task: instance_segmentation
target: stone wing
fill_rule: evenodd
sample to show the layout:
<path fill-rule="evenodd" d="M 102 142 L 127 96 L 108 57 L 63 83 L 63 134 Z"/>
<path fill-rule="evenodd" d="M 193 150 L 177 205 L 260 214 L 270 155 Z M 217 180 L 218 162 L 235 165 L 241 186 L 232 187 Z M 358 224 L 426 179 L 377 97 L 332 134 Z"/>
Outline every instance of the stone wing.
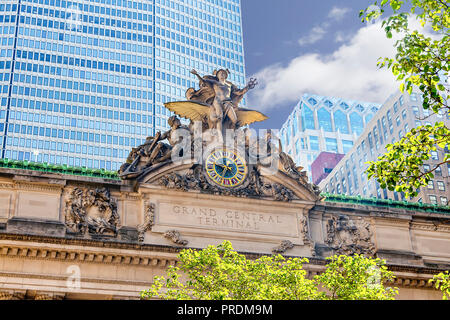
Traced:
<path fill-rule="evenodd" d="M 164 106 L 169 110 L 173 112 L 180 117 L 188 119 L 194 121 L 203 121 L 201 122 L 207 121 L 209 114 L 210 107 L 209 105 L 196 102 L 186 101 L 181 101 L 179 102 L 173 102 L 165 103 Z"/>
<path fill-rule="evenodd" d="M 237 115 L 240 126 L 243 126 L 248 125 L 255 122 L 264 121 L 268 119 L 269 118 L 260 112 L 252 110 L 241 108 L 240 107 L 237 111 Z"/>

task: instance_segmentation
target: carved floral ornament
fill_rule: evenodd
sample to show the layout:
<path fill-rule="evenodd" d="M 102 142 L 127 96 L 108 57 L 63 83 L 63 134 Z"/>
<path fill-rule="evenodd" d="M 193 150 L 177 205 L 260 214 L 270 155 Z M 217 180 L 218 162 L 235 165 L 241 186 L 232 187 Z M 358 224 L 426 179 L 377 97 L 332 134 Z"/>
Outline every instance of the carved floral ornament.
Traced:
<path fill-rule="evenodd" d="M 243 188 L 231 189 L 224 189 L 213 185 L 209 183 L 204 174 L 201 166 L 198 165 L 184 173 L 175 173 L 168 174 L 159 179 L 158 184 L 167 188 L 172 189 L 185 191 L 192 190 L 200 191 L 205 193 L 241 197 L 269 197 L 277 201 L 291 201 L 295 197 L 292 191 L 285 187 L 279 184 L 270 182 L 270 181 L 259 174 L 258 170 L 254 169 L 250 171 L 247 184 Z"/>
<path fill-rule="evenodd" d="M 65 217 L 65 222 L 68 229 L 75 233 L 81 234 L 92 233 L 90 234 L 111 235 L 116 236 L 119 225 L 119 216 L 117 212 L 117 203 L 111 198 L 109 190 L 105 188 L 90 189 L 80 188 L 74 188 L 66 200 Z"/>
<path fill-rule="evenodd" d="M 327 221 L 327 237 L 325 241 L 337 254 L 349 255 L 356 254 L 363 254 L 369 256 L 373 256 L 375 253 L 375 247 L 372 238 L 372 232 L 369 224 L 363 217 L 351 218 L 346 215 L 340 215 L 338 216 L 334 215 Z"/>

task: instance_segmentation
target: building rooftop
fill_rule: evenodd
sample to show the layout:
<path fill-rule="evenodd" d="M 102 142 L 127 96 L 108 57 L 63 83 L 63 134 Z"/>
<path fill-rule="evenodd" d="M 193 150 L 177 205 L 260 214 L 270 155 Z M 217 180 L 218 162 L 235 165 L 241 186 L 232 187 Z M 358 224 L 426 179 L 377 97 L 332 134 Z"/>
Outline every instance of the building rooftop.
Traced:
<path fill-rule="evenodd" d="M 414 211 L 420 211 L 433 213 L 446 214 L 450 215 L 450 206 L 445 206 L 425 203 L 402 201 L 398 201 L 387 199 L 369 198 L 365 198 L 358 196 L 352 196 L 337 194 L 322 193 L 321 195 L 325 199 L 322 201 L 329 202 L 350 203 L 369 206 L 382 207 L 399 208 Z"/>
<path fill-rule="evenodd" d="M 117 171 L 110 171 L 103 169 L 91 169 L 84 167 L 76 167 L 64 165 L 55 165 L 46 163 L 32 162 L 28 161 L 12 160 L 5 158 L 0 160 L 0 168 L 20 169 L 27 170 L 32 170 L 36 171 L 56 173 L 80 176 L 84 176 L 116 180 L 120 180 Z"/>

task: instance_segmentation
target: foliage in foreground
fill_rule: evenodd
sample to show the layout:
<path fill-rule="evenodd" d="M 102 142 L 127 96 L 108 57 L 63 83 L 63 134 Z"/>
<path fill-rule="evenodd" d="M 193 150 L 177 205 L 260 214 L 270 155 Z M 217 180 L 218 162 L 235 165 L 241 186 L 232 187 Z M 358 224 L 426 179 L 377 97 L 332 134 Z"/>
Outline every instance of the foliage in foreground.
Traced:
<path fill-rule="evenodd" d="M 388 38 L 392 38 L 394 31 L 404 37 L 397 41 L 395 45 L 397 52 L 395 58 L 387 58 L 381 59 L 377 65 L 381 68 L 388 67 L 400 83 L 400 91 L 411 93 L 415 85 L 420 91 L 422 96 L 423 108 L 446 117 L 450 117 L 450 107 L 448 103 L 449 87 L 442 79 L 448 79 L 449 73 L 450 51 L 449 31 L 450 21 L 450 13 L 448 0 L 381 0 L 379 11 L 368 8 L 359 12 L 363 22 L 379 18 L 388 7 L 395 13 L 383 21 L 382 25 Z M 439 164 L 427 171 L 423 169 L 424 162 L 431 159 L 431 151 L 450 146 L 450 129 L 442 122 L 438 122 L 434 125 L 420 126 L 410 131 L 404 138 L 397 142 L 386 146 L 387 152 L 375 161 L 369 162 L 368 177 L 377 179 L 381 187 L 405 193 L 408 198 L 417 196 L 417 189 L 422 186 L 426 186 L 434 176 L 433 172 L 446 164 L 450 164 L 450 155 L 447 148 L 444 157 Z M 426 36 L 417 30 L 411 30 L 407 21 L 413 17 L 417 18 L 423 27 L 431 27 L 434 33 L 433 37 Z M 401 12 L 408 5 L 409 10 Z"/>
<path fill-rule="evenodd" d="M 356 255 L 352 257 L 344 256 L 335 256 L 331 257 L 324 273 L 314 276 L 311 280 L 306 277 L 307 271 L 303 269 L 303 264 L 308 263 L 308 259 L 291 258 L 287 259 L 279 255 L 270 257 L 264 256 L 256 260 L 250 260 L 234 251 L 230 242 L 226 241 L 217 246 L 210 246 L 202 250 L 186 249 L 180 252 L 178 265 L 169 267 L 166 277 L 155 277 L 152 287 L 141 292 L 141 298 L 146 299 L 155 298 L 173 300 L 188 300 L 192 299 L 209 300 L 392 300 L 398 292 L 397 288 L 385 288 L 382 284 L 394 280 L 392 272 L 388 271 L 383 260 L 367 258 L 361 255 Z"/>
<path fill-rule="evenodd" d="M 448 270 L 444 272 L 434 276 L 433 278 L 429 280 L 431 283 L 435 282 L 435 288 L 441 290 L 443 294 L 443 300 L 449 300 L 450 298 L 450 274 Z"/>

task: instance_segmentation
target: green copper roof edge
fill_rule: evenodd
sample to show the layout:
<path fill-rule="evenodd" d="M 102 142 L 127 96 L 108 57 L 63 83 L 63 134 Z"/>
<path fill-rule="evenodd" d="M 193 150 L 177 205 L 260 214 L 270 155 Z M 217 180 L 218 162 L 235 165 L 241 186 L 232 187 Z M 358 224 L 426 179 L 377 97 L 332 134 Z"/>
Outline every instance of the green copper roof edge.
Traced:
<path fill-rule="evenodd" d="M 78 176 L 83 176 L 116 180 L 120 180 L 117 173 L 118 172 L 101 169 L 91 169 L 84 167 L 76 167 L 64 165 L 56 165 L 45 163 L 33 162 L 17 160 L 11 160 L 4 158 L 6 159 L 0 159 L 0 168 L 18 169 L 38 171 L 43 172 L 58 173 L 71 175 Z"/>
<path fill-rule="evenodd" d="M 416 211 L 432 212 L 437 213 L 450 214 L 450 206 L 445 206 L 429 204 L 415 202 L 399 201 L 391 200 L 387 199 L 369 198 L 365 198 L 358 196 L 350 196 L 346 195 L 334 194 L 322 193 L 321 196 L 325 198 L 324 201 L 329 202 L 353 203 L 356 204 L 367 205 L 381 207 L 385 207 L 402 208 L 407 210 Z"/>

